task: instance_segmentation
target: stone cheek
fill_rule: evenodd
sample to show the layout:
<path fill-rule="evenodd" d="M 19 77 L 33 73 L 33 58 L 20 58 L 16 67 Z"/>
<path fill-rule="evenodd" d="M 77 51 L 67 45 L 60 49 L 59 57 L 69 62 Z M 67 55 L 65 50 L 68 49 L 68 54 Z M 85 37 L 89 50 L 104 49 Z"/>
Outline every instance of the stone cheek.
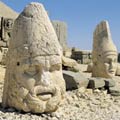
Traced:
<path fill-rule="evenodd" d="M 111 78 L 115 75 L 117 67 L 117 60 L 116 62 L 117 58 L 117 55 L 113 55 L 112 53 L 107 56 L 104 56 L 103 54 L 96 59 L 97 60 L 93 62 L 94 66 L 93 64 L 93 70 L 91 71 L 94 71 L 92 74 L 93 77 L 100 77 Z"/>

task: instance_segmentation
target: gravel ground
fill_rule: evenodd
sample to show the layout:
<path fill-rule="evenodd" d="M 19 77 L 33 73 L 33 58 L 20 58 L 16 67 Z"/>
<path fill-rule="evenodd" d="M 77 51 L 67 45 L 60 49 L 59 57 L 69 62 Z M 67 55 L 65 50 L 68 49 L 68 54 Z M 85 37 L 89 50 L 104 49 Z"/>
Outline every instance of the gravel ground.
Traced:
<path fill-rule="evenodd" d="M 120 96 L 114 97 L 109 94 L 108 95 L 106 90 L 97 90 L 99 89 L 94 90 L 82 88 L 79 89 L 72 91 L 67 91 L 64 99 L 59 106 L 58 110 L 57 111 L 50 114 L 39 114 L 23 113 L 12 108 L 4 109 L 3 109 L 0 104 L 0 120 L 120 120 Z M 1 102 L 3 87 L 5 68 L 2 66 L 0 66 L 0 102 Z M 85 74 L 86 76 L 90 76 L 90 73 L 82 73 Z M 86 66 L 82 65 L 81 64 L 81 68 L 85 69 Z M 116 77 L 117 80 L 120 81 L 120 77 Z"/>

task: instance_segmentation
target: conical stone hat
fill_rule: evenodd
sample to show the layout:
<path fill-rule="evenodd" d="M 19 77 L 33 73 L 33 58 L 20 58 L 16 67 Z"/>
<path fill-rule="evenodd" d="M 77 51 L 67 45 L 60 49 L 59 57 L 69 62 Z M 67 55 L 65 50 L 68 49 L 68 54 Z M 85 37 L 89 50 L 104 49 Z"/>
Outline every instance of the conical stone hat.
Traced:
<path fill-rule="evenodd" d="M 28 5 L 27 5 L 23 11 L 15 21 L 12 33 L 12 36 L 9 48 L 9 51 L 11 51 L 13 55 L 15 51 L 16 52 L 15 54 L 19 56 L 17 57 L 26 57 L 45 56 L 56 55 L 60 55 L 62 54 L 62 50 L 57 38 L 56 34 L 52 25 L 48 17 L 47 13 L 42 4 L 33 2 Z"/>
<path fill-rule="evenodd" d="M 93 37 L 93 53 L 92 51 L 93 56 L 93 60 L 98 56 L 99 58 L 99 56 L 103 57 L 110 54 L 114 54 L 117 55 L 117 49 L 112 40 L 111 34 L 108 22 L 107 21 L 103 21 L 99 24 L 98 24 L 94 32 Z"/>

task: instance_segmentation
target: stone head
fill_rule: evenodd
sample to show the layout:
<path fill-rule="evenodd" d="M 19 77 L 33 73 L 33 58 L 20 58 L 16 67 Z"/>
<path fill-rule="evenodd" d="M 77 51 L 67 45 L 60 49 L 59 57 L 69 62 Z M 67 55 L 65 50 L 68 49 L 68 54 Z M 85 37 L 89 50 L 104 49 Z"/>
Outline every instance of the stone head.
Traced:
<path fill-rule="evenodd" d="M 9 18 L 5 18 L 7 19 L 4 19 L 4 26 L 6 31 L 11 31 L 13 26 L 13 21 L 14 23 L 13 19 Z"/>
<path fill-rule="evenodd" d="M 111 78 L 115 75 L 117 67 L 117 51 L 116 47 L 113 42 L 112 39 L 110 31 L 109 25 L 107 21 L 103 21 L 99 24 L 98 24 L 94 32 L 94 36 L 92 56 L 93 58 L 93 67 L 92 76 L 95 77 L 100 77 Z"/>
<path fill-rule="evenodd" d="M 4 94 L 6 93 L 8 94 L 3 96 L 3 105 L 6 106 L 14 107 L 17 109 L 22 110 L 28 112 L 40 113 L 47 112 L 55 111 L 57 108 L 64 94 L 65 90 L 65 84 L 62 73 L 62 63 L 61 59 L 62 55 L 62 51 L 61 47 L 59 43 L 53 27 L 44 8 L 42 4 L 36 3 L 30 3 L 23 11 L 15 21 L 12 33 L 12 39 L 10 42 L 8 54 L 8 58 L 6 76 L 6 80 L 9 84 L 7 86 L 5 82 L 4 89 Z"/>

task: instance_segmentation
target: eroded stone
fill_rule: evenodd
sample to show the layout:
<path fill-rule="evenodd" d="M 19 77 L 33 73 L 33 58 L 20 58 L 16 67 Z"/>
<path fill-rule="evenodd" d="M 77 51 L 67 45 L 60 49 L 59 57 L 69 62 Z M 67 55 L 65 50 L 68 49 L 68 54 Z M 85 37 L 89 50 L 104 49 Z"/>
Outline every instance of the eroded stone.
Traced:
<path fill-rule="evenodd" d="M 116 47 L 113 42 L 112 39 L 110 31 L 109 25 L 107 21 L 102 21 L 101 23 L 97 25 L 96 30 L 95 28 L 93 39 L 94 39 L 93 44 L 93 49 L 92 53 L 93 63 L 92 76 L 95 77 L 111 78 L 115 75 L 117 67 L 117 51 Z"/>
<path fill-rule="evenodd" d="M 89 80 L 83 76 L 80 72 L 76 72 L 68 71 L 63 70 L 63 76 L 65 80 L 66 84 L 66 89 L 69 90 L 77 89 L 82 87 L 87 88 Z"/>
<path fill-rule="evenodd" d="M 95 89 L 102 88 L 105 86 L 105 82 L 104 79 L 100 78 L 89 78 L 89 82 L 88 87 L 89 88 Z"/>
<path fill-rule="evenodd" d="M 10 41 L 8 54 L 7 65 L 5 80 L 3 95 L 2 103 L 4 107 L 13 107 L 19 110 L 22 110 L 26 112 L 41 113 L 46 112 L 50 112 L 55 111 L 58 107 L 58 106 L 62 99 L 65 92 L 65 84 L 62 73 L 62 51 L 61 47 L 59 43 L 53 27 L 44 8 L 42 4 L 36 3 L 29 3 L 31 4 L 27 5 L 23 11 L 15 21 L 12 33 L 11 41 Z"/>

